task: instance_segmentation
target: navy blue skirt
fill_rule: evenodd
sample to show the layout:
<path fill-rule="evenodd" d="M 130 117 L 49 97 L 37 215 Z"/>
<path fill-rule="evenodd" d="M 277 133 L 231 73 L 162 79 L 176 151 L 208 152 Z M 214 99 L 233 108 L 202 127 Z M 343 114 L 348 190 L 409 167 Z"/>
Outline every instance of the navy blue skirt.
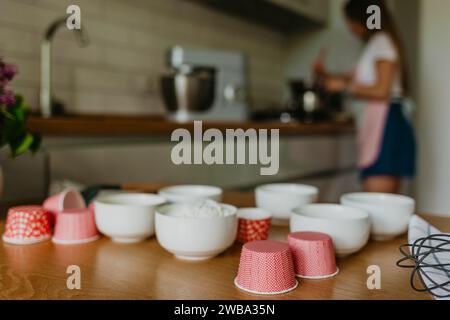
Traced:
<path fill-rule="evenodd" d="M 403 106 L 400 102 L 393 102 L 390 106 L 382 141 L 382 145 L 380 153 L 377 159 L 373 165 L 361 171 L 361 178 L 363 179 L 372 176 L 379 176 L 414 177 L 416 170 L 416 142 L 413 128 L 411 124 L 406 118 L 402 110 Z"/>

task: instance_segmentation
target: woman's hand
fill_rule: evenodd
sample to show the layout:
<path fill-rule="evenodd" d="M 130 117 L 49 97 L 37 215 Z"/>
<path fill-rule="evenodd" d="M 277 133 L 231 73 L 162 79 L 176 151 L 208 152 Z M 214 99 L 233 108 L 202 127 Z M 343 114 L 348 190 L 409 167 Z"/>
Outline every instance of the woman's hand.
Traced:
<path fill-rule="evenodd" d="M 349 81 L 346 78 L 342 77 L 329 76 L 325 78 L 324 83 L 325 90 L 331 93 L 335 93 L 344 91 L 347 89 Z"/>
<path fill-rule="evenodd" d="M 333 93 L 337 92 L 341 92 L 347 89 L 348 85 L 351 80 L 351 75 L 344 74 L 340 75 L 336 75 L 330 74 L 326 71 L 325 64 L 325 60 L 328 50 L 327 48 L 322 48 L 319 54 L 316 59 L 313 63 L 312 68 L 314 75 L 318 76 L 326 91 Z"/>

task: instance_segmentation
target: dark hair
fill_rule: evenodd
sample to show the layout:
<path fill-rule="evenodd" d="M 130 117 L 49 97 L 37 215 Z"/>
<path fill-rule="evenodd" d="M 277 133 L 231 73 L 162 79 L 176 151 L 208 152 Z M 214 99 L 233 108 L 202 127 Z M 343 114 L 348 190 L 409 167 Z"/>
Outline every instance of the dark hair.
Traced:
<path fill-rule="evenodd" d="M 367 41 L 374 35 L 379 32 L 382 31 L 389 35 L 397 50 L 399 55 L 399 67 L 401 68 L 402 82 L 402 86 L 405 93 L 409 90 L 409 86 L 407 64 L 406 54 L 401 40 L 394 22 L 394 20 L 384 0 L 349 0 L 344 7 L 344 11 L 347 19 L 360 24 L 365 27 L 367 32 L 365 39 Z M 380 8 L 381 18 L 381 29 L 372 29 L 366 28 L 366 23 L 369 16 L 366 9 L 372 5 L 376 5 Z"/>

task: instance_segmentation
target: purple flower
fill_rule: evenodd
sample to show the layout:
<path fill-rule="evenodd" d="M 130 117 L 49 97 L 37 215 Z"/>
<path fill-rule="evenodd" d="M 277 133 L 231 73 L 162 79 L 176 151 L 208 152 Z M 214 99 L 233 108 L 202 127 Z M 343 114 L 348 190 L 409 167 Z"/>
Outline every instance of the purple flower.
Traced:
<path fill-rule="evenodd" d="M 8 83 L 9 81 L 0 77 L 0 93 L 2 92 L 4 88 Z"/>
<path fill-rule="evenodd" d="M 3 67 L 2 73 L 4 78 L 10 81 L 14 78 L 13 77 L 17 74 L 17 68 L 15 65 L 11 64 L 4 64 Z"/>
<path fill-rule="evenodd" d="M 5 90 L 3 93 L 3 95 L 0 95 L 0 105 L 4 105 L 11 106 L 15 104 L 16 102 L 14 92 L 10 90 Z"/>
<path fill-rule="evenodd" d="M 4 63 L 0 57 L 0 105 L 5 105 L 10 106 L 16 103 L 14 92 L 6 89 L 7 84 L 10 82 L 17 73 L 17 69 L 15 65 L 11 64 Z"/>

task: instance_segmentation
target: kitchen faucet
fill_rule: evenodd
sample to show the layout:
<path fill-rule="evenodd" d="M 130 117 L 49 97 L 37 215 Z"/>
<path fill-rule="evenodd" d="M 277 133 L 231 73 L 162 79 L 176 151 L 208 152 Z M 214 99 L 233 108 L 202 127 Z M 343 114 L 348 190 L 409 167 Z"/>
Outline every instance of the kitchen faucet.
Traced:
<path fill-rule="evenodd" d="M 47 118 L 52 117 L 52 108 L 53 104 L 51 88 L 51 67 L 52 41 L 55 34 L 58 29 L 66 24 L 67 17 L 63 17 L 58 19 L 52 23 L 50 25 L 46 31 L 44 38 L 41 44 L 41 73 L 40 96 L 40 108 L 42 117 Z M 89 40 L 87 34 L 83 28 L 72 30 L 80 47 L 84 47 L 89 44 Z"/>

